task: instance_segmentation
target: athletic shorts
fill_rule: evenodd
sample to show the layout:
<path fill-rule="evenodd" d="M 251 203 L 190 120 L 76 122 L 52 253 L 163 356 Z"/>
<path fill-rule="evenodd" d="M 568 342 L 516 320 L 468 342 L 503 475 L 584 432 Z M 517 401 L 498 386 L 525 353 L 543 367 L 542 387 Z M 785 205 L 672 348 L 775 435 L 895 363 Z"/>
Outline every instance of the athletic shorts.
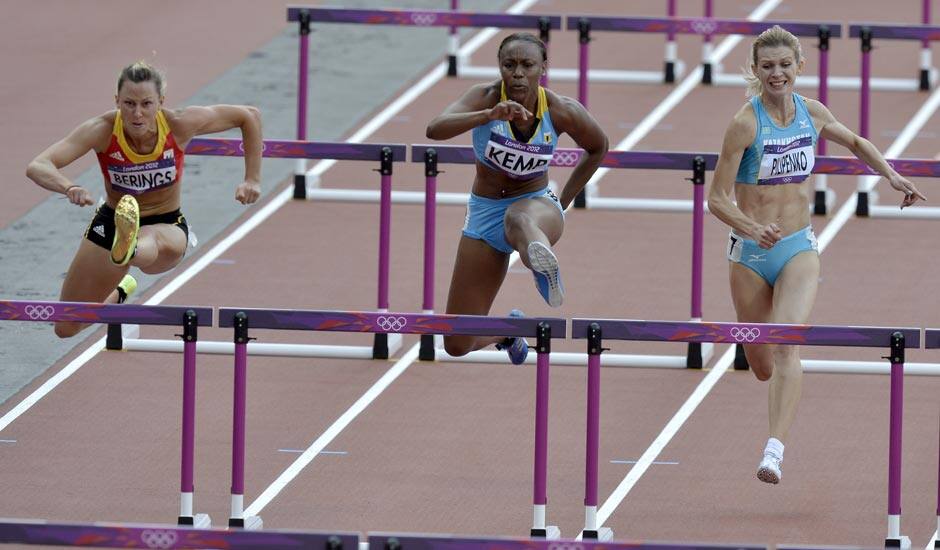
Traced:
<path fill-rule="evenodd" d="M 505 199 L 494 199 L 482 197 L 471 193 L 468 203 L 467 212 L 462 234 L 470 238 L 483 241 L 493 248 L 506 254 L 511 254 L 514 250 L 506 240 L 504 220 L 506 210 L 514 203 L 523 199 L 549 197 L 564 217 L 564 211 L 557 196 L 547 187 L 537 191 Z"/>
<path fill-rule="evenodd" d="M 743 265 L 753 270 L 759 275 L 772 287 L 783 268 L 794 256 L 802 252 L 811 250 L 818 253 L 818 247 L 816 237 L 810 225 L 781 239 L 770 249 L 761 249 L 755 241 L 743 238 L 733 232 L 729 234 L 729 240 L 727 250 L 727 256 L 729 260 Z"/>
<path fill-rule="evenodd" d="M 115 210 L 106 204 L 102 204 L 97 210 L 95 215 L 85 232 L 85 238 L 97 245 L 107 250 L 111 249 L 115 234 L 115 226 L 114 222 Z M 160 224 L 167 224 L 174 225 L 182 229 L 188 242 L 190 238 L 189 228 L 185 218 L 179 209 L 173 212 L 143 217 L 139 220 L 141 226 Z"/>

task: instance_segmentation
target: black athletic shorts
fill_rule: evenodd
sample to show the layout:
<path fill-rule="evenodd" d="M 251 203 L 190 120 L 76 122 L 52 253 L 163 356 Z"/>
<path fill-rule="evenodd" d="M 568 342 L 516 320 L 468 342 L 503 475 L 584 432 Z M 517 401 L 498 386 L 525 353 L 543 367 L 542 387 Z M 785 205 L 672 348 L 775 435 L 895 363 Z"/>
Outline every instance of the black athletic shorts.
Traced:
<path fill-rule="evenodd" d="M 97 210 L 95 216 L 85 232 L 85 238 L 97 245 L 108 250 L 112 248 L 115 232 L 115 226 L 114 222 L 115 210 L 106 204 L 102 204 Z M 178 208 L 177 211 L 140 218 L 140 226 L 159 224 L 167 224 L 174 225 L 182 229 L 188 241 L 189 229 L 186 220 Z"/>

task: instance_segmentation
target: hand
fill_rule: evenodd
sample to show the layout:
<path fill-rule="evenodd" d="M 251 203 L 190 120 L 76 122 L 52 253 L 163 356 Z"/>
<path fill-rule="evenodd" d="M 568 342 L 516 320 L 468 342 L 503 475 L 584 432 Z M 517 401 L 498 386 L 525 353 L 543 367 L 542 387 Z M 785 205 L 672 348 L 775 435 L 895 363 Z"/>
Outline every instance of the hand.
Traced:
<path fill-rule="evenodd" d="M 534 115 L 523 106 L 513 100 L 507 100 L 499 103 L 490 110 L 489 115 L 490 120 L 502 120 L 506 121 L 521 120 L 527 120 Z"/>
<path fill-rule="evenodd" d="M 260 183 L 245 181 L 238 186 L 236 190 L 235 199 L 242 204 L 251 204 L 257 201 L 260 196 Z"/>
<path fill-rule="evenodd" d="M 757 242 L 760 248 L 769 249 L 773 247 L 782 237 L 780 228 L 775 223 L 771 223 L 762 227 L 756 239 Z"/>
<path fill-rule="evenodd" d="M 898 175 L 888 179 L 890 185 L 895 189 L 904 193 L 905 195 L 900 206 L 902 210 L 905 207 L 913 205 L 918 199 L 926 201 L 926 197 L 919 192 L 914 185 L 914 184 L 902 176 Z"/>
<path fill-rule="evenodd" d="M 72 185 L 66 190 L 65 194 L 71 203 L 82 207 L 95 204 L 89 191 L 78 185 Z"/>

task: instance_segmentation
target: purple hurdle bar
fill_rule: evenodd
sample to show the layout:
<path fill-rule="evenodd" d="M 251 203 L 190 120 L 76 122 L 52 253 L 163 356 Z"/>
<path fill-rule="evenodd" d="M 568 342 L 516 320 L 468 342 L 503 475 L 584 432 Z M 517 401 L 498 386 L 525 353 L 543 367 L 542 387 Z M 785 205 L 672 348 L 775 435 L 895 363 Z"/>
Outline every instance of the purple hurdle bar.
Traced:
<path fill-rule="evenodd" d="M 841 37 L 841 27 L 840 23 L 812 23 L 788 21 L 754 21 L 731 19 L 718 19 L 710 17 L 711 5 L 710 0 L 706 0 L 705 10 L 706 18 L 689 18 L 669 17 L 665 18 L 645 17 L 624 17 L 589 15 L 568 15 L 565 19 L 565 26 L 568 30 L 584 28 L 585 24 L 590 31 L 603 31 L 665 33 L 670 42 L 676 34 L 694 34 L 703 35 L 703 83 L 711 83 L 711 64 L 707 62 L 711 56 L 711 39 L 713 35 L 741 34 L 746 35 L 757 35 L 775 25 L 780 25 L 797 36 L 819 36 L 824 28 L 828 37 Z M 580 41 L 579 66 L 579 101 L 586 105 L 588 94 L 586 83 L 583 90 L 580 85 L 581 80 L 587 80 L 586 75 L 588 64 L 588 46 L 589 38 L 586 34 Z M 826 87 L 828 79 L 828 48 L 821 48 L 820 57 L 821 61 L 819 70 L 820 88 Z M 669 64 L 668 57 L 671 50 L 667 44 L 667 74 L 664 81 L 669 82 Z"/>
<path fill-rule="evenodd" d="M 307 127 L 306 108 L 308 75 L 306 69 L 306 54 L 308 47 L 309 24 L 313 22 L 329 24 L 339 23 L 354 24 L 434 27 L 486 27 L 538 29 L 544 24 L 550 29 L 562 29 L 562 18 L 556 15 L 550 16 L 496 13 L 474 13 L 443 10 L 354 9 L 306 6 L 288 6 L 287 11 L 287 21 L 301 24 L 300 39 L 300 61 L 298 79 L 299 90 L 297 114 L 298 139 L 303 140 L 301 129 Z M 295 180 L 303 174 L 299 171 L 295 176 Z M 456 66 L 456 51 L 454 51 L 454 65 Z M 456 39 L 455 31 L 452 35 L 452 40 Z M 304 24 L 308 28 L 305 35 Z"/>
<path fill-rule="evenodd" d="M 442 315 L 409 313 L 239 308 L 219 308 L 219 327 L 234 328 L 236 345 L 248 340 L 248 325 L 255 329 L 302 330 L 389 334 L 508 336 L 536 337 L 538 341 L 537 349 L 535 433 L 534 487 L 532 536 L 551 538 L 557 531 L 557 527 L 545 525 L 547 470 L 548 397 L 550 366 L 550 339 L 566 337 L 566 323 L 565 319 L 545 318 L 492 317 L 464 315 Z M 239 391 L 238 372 L 244 372 L 247 359 L 245 354 L 236 354 L 236 394 L 233 445 L 233 519 L 235 519 L 235 503 L 241 501 L 242 493 L 236 494 L 236 489 L 243 489 L 243 470 L 235 457 L 244 453 L 244 424 L 238 419 L 244 416 L 244 390 Z"/>
<path fill-rule="evenodd" d="M 872 42 L 874 38 L 905 40 L 918 40 L 925 44 L 934 41 L 940 41 L 940 26 L 923 25 L 913 26 L 870 24 L 851 24 L 849 28 L 848 36 L 860 39 L 861 59 L 861 90 L 859 120 L 859 134 L 863 137 L 869 137 L 869 130 L 871 95 L 870 73 Z M 867 216 L 869 212 L 868 189 L 863 189 L 861 180 L 859 183 L 856 216 Z M 921 90 L 929 89 L 929 68 L 921 70 Z M 928 7 L 925 17 L 930 17 Z"/>
<path fill-rule="evenodd" d="M 560 548 L 574 548 L 586 550 L 731 550 L 766 550 L 765 546 L 733 546 L 689 543 L 683 544 L 632 542 L 607 542 L 601 543 L 589 541 L 559 541 L 520 539 L 497 537 L 486 538 L 480 537 L 459 537 L 451 535 L 426 535 L 379 533 L 370 533 L 367 546 L 371 549 L 400 548 L 404 550 L 554 550 Z M 801 550 L 812 550 L 806 547 Z"/>
<path fill-rule="evenodd" d="M 360 144 L 341 142 L 311 142 L 288 140 L 265 140 L 262 156 L 282 158 L 380 161 L 380 194 L 379 243 L 377 289 L 377 311 L 387 311 L 389 306 L 389 289 L 391 218 L 391 200 L 393 167 L 395 162 L 404 162 L 407 152 L 406 146 L 401 144 Z M 187 154 L 223 156 L 244 156 L 241 139 L 198 138 L 191 141 L 186 150 Z M 373 344 L 373 358 L 382 359 L 389 358 L 388 335 L 376 335 Z M 295 198 L 302 198 L 306 196 L 305 184 L 295 181 Z M 303 187 L 302 193 L 297 186 Z"/>
<path fill-rule="evenodd" d="M 130 304 L 112 304 L 73 302 L 17 301 L 0 301 L 0 320 L 12 321 L 61 322 L 182 326 L 184 343 L 181 436 L 180 514 L 177 522 L 182 525 L 207 525 L 208 517 L 201 514 L 198 522 L 193 514 L 194 476 L 195 390 L 197 326 L 213 326 L 213 310 L 207 307 L 153 306 Z"/>
<path fill-rule="evenodd" d="M 596 319 L 572 319 L 572 338 L 588 339 L 589 359 L 595 355 L 599 357 L 602 347 L 602 339 L 646 341 L 731 343 L 870 347 L 890 347 L 891 371 L 888 510 L 888 535 L 885 546 L 898 546 L 903 538 L 900 534 L 901 448 L 903 397 L 903 367 L 905 346 L 920 348 L 920 330 L 915 328 L 901 328 L 743 323 L 686 322 Z M 586 481 L 595 485 L 586 487 L 585 494 L 593 497 L 596 508 L 597 452 L 598 439 L 588 436 L 588 444 L 596 447 L 587 451 Z M 589 434 L 599 431 L 599 388 L 596 395 L 591 389 L 592 382 L 589 377 L 587 414 L 588 423 L 596 423 L 587 430 Z M 585 525 L 585 538 L 590 530 L 597 532 L 596 523 Z M 594 515 L 586 497 L 586 519 Z"/>
<path fill-rule="evenodd" d="M 12 520 L 0 520 L 0 543 L 16 543 L 36 545 L 74 546 L 108 548 L 140 548 L 193 549 L 212 548 L 238 550 L 280 550 L 310 548 L 358 548 L 359 534 L 268 530 L 261 532 L 254 532 L 212 529 L 197 529 L 160 524 L 134 524 L 98 523 L 88 524 L 51 522 L 32 520 Z"/>

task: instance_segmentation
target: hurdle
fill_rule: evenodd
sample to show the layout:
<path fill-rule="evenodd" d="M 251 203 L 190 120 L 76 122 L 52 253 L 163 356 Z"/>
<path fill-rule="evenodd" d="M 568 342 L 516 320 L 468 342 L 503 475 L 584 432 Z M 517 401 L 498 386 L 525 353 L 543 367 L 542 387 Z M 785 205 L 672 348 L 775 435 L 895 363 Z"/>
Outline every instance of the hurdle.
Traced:
<path fill-rule="evenodd" d="M 309 76 L 307 71 L 311 23 L 333 24 L 337 23 L 431 27 L 494 27 L 505 28 L 542 29 L 546 37 L 550 29 L 562 29 L 562 20 L 560 16 L 493 13 L 468 13 L 443 10 L 415 10 L 324 8 L 309 6 L 292 6 L 287 8 L 287 21 L 299 23 L 299 52 L 297 126 L 297 138 L 300 142 L 306 139 L 308 86 Z M 365 194 L 352 191 L 318 189 L 318 181 L 308 185 L 305 159 L 299 160 L 295 168 L 294 182 L 295 186 L 294 199 L 314 199 L 338 201 L 352 201 L 375 200 L 374 194 Z"/>
<path fill-rule="evenodd" d="M 940 26 L 908 26 L 896 25 L 852 24 L 849 28 L 849 37 L 860 38 L 861 64 L 861 92 L 859 122 L 859 135 L 869 138 L 871 91 L 874 87 L 874 80 L 871 76 L 871 55 L 873 39 L 919 40 L 926 45 L 930 42 L 940 40 Z M 896 206 L 877 205 L 877 195 L 873 196 L 873 190 L 882 176 L 859 177 L 857 188 L 856 216 L 921 219 L 940 219 L 940 207 L 919 207 L 902 213 Z M 923 76 L 930 73 L 922 67 L 925 61 L 929 67 L 929 49 L 925 49 L 926 54 L 922 57 L 921 84 L 919 89 L 924 90 L 930 87 L 929 82 L 937 78 Z M 937 109 L 940 97 L 936 91 L 921 110 L 925 119 Z M 916 131 L 906 136 L 907 142 L 915 137 Z M 925 6 L 929 6 L 929 2 L 924 1 Z"/>
<path fill-rule="evenodd" d="M 197 332 L 199 326 L 213 326 L 213 310 L 207 307 L 151 306 L 128 304 L 110 304 L 75 302 L 21 301 L 2 300 L 0 304 L 0 320 L 9 321 L 101 323 L 113 324 L 126 323 L 138 325 L 182 326 L 180 346 L 183 352 L 183 400 L 182 413 L 180 503 L 179 524 L 207 528 L 212 522 L 208 514 L 193 514 L 194 486 L 195 399 Z"/>
<path fill-rule="evenodd" d="M 713 168 L 718 157 L 712 154 L 709 159 L 693 153 L 668 153 L 609 151 L 601 164 L 608 168 L 659 168 L 677 170 L 691 170 L 694 196 L 693 225 L 691 311 L 691 320 L 702 320 L 702 264 L 705 168 Z M 439 163 L 470 164 L 476 162 L 472 147 L 412 145 L 412 162 L 423 162 L 425 166 L 426 188 L 423 310 L 427 313 L 434 312 L 434 243 L 436 228 L 437 181 Z M 611 355 L 611 363 L 620 366 L 644 367 L 699 368 L 711 358 L 712 345 L 690 345 L 685 356 Z M 433 360 L 469 362 L 506 362 L 505 353 L 492 350 L 478 350 L 461 357 L 451 356 L 429 336 L 422 337 L 419 357 L 423 360 Z M 582 151 L 577 149 L 556 149 L 551 166 L 573 167 L 580 161 Z M 581 353 L 555 353 L 554 362 L 561 365 L 583 365 L 587 363 Z M 460 199 L 466 205 L 468 195 L 464 194 Z"/>
<path fill-rule="evenodd" d="M 263 156 L 269 158 L 332 159 L 379 162 L 381 194 L 379 224 L 379 250 L 377 296 L 377 311 L 387 311 L 389 306 L 389 282 L 392 173 L 394 162 L 405 162 L 406 146 L 397 144 L 358 144 L 339 142 L 308 142 L 285 140 L 264 140 Z M 401 335 L 375 334 L 372 346 L 347 346 L 300 344 L 251 343 L 247 351 L 252 354 L 274 356 L 306 357 L 365 358 L 386 359 L 401 347 Z M 107 350 L 170 352 L 182 352 L 181 343 L 173 340 L 141 339 L 137 328 L 114 325 L 108 331 Z M 186 150 L 186 154 L 235 157 L 244 155 L 241 139 L 196 138 L 192 140 Z M 234 354 L 234 344 L 226 342 L 200 341 L 197 348 L 200 353 L 219 354 Z"/>
<path fill-rule="evenodd" d="M 890 421 L 888 481 L 888 507 L 886 547 L 910 548 L 910 538 L 900 535 L 901 503 L 901 466 L 904 360 L 906 347 L 920 348 L 920 329 L 846 326 L 764 324 L 758 323 L 698 323 L 636 320 L 572 319 L 572 338 L 587 339 L 588 368 L 587 443 L 584 539 L 603 539 L 612 536 L 611 530 L 597 525 L 597 472 L 598 468 L 600 371 L 603 339 L 639 341 L 735 343 L 863 347 L 888 348 L 891 372 L 890 387 Z"/>
<path fill-rule="evenodd" d="M 435 315 L 407 313 L 264 309 L 244 308 L 219 308 L 219 327 L 233 328 L 235 345 L 235 394 L 233 430 L 232 509 L 230 525 L 238 526 L 261 525 L 261 519 L 256 516 L 245 518 L 243 511 L 244 482 L 245 412 L 247 356 L 246 349 L 249 328 L 289 330 L 388 333 L 429 335 L 439 334 L 458 335 L 537 337 L 536 397 L 533 490 L 533 522 L 529 533 L 533 537 L 556 539 L 560 536 L 558 527 L 546 524 L 548 407 L 551 339 L 566 337 L 566 323 L 565 319 L 539 318 L 489 317 L 461 315 Z"/>
<path fill-rule="evenodd" d="M 192 528 L 161 524 L 126 524 L 99 522 L 90 524 L 5 519 L 0 521 L 0 544 L 13 543 L 36 545 L 76 546 L 106 548 L 148 548 L 201 549 L 280 550 L 304 548 L 324 548 L 333 550 L 358 548 L 359 535 L 352 533 L 307 532 L 282 530 L 250 531 Z"/>
<path fill-rule="evenodd" d="M 937 501 L 937 528 L 933 536 L 934 549 L 940 550 L 940 447 L 938 447 L 938 478 Z M 927 349 L 940 349 L 940 329 L 930 328 L 925 329 L 925 342 L 924 347 Z"/>

